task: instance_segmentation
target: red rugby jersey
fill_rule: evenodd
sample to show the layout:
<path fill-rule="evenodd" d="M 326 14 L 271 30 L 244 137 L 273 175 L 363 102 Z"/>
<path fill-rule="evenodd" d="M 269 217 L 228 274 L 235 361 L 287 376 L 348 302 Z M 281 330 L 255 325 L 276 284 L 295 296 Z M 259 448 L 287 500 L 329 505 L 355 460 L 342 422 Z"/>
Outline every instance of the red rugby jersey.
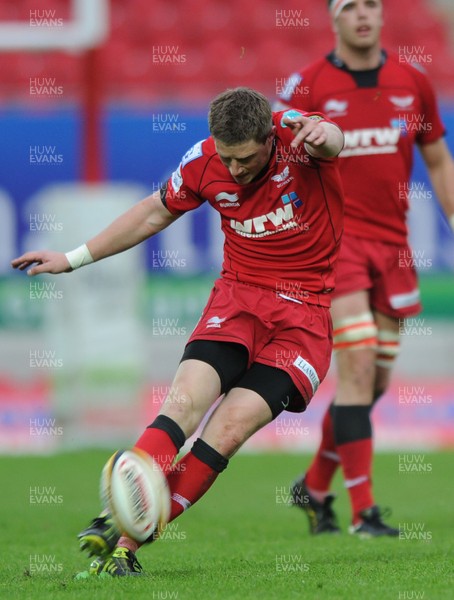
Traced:
<path fill-rule="evenodd" d="M 280 100 L 289 106 L 308 111 L 321 111 L 343 129 L 345 136 L 345 145 L 340 157 L 339 166 L 345 194 L 345 232 L 356 236 L 398 244 L 405 243 L 407 237 L 406 214 L 408 207 L 408 193 L 413 160 L 413 145 L 432 143 L 444 135 L 444 129 L 440 119 L 434 92 L 425 74 L 410 64 L 400 61 L 399 56 L 383 53 L 382 65 L 376 70 L 357 72 L 351 72 L 332 54 L 291 76 L 283 88 Z"/>
<path fill-rule="evenodd" d="M 220 213 L 222 229 L 225 235 L 222 277 L 269 288 L 288 297 L 326 306 L 330 306 L 330 293 L 334 286 L 333 267 L 338 254 L 343 222 L 343 195 L 337 165 L 338 159 L 322 160 L 311 157 L 302 145 L 295 150 L 289 146 L 294 137 L 289 128 L 282 124 L 283 115 L 295 116 L 296 110 L 273 113 L 273 121 L 277 128 L 274 148 L 269 163 L 253 181 L 245 185 L 237 184 L 219 158 L 212 136 L 197 143 L 185 154 L 177 170 L 173 173 L 161 195 L 164 203 L 171 213 L 178 214 L 194 209 L 206 201 Z"/>

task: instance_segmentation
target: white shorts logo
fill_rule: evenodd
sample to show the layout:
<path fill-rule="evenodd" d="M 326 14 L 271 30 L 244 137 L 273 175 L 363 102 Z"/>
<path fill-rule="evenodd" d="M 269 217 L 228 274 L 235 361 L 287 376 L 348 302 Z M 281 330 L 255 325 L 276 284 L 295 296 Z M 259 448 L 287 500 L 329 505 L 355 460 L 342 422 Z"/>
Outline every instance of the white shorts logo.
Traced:
<path fill-rule="evenodd" d="M 303 358 L 299 354 L 293 363 L 293 365 L 306 375 L 310 382 L 312 387 L 313 392 L 314 394 L 320 385 L 320 381 L 317 373 L 313 366 Z"/>

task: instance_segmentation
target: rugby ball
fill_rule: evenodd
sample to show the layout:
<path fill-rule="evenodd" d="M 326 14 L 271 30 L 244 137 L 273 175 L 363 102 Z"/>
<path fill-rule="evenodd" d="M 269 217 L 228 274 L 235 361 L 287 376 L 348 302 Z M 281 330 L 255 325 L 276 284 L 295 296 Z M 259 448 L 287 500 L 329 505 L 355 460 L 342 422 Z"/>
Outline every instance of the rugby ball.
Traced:
<path fill-rule="evenodd" d="M 170 514 L 170 493 L 166 479 L 159 465 L 146 453 L 138 449 L 116 451 L 103 468 L 100 484 L 100 494 L 103 508 L 110 513 L 115 524 L 119 531 L 139 542 L 151 541 L 158 536 L 167 524 Z"/>

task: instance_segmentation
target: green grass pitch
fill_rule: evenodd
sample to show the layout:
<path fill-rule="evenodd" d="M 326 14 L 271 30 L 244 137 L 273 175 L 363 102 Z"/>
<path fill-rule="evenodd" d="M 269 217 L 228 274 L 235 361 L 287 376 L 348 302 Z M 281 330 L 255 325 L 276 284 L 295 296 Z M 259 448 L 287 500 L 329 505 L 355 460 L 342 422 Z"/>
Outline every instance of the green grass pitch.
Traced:
<path fill-rule="evenodd" d="M 424 453 L 424 464 L 431 468 L 415 472 L 399 472 L 399 454 L 378 454 L 375 459 L 374 473 L 378 502 L 393 507 L 392 524 L 401 526 L 404 535 L 399 539 L 378 539 L 363 541 L 348 535 L 349 513 L 346 493 L 338 476 L 334 486 L 339 495 L 335 503 L 344 533 L 337 536 L 309 537 L 305 516 L 296 508 L 287 506 L 289 482 L 308 465 L 311 457 L 285 454 L 237 455 L 204 499 L 168 527 L 162 540 L 138 552 L 147 575 L 143 578 L 74 580 L 75 573 L 86 569 L 89 561 L 78 549 L 75 535 L 99 510 L 98 491 L 99 472 L 109 452 L 88 451 L 45 457 L 4 457 L 0 459 L 2 479 L 1 508 L 1 548 L 0 599 L 94 599 L 98 600 L 135 599 L 159 600 L 274 599 L 378 600 L 445 599 L 454 597 L 453 564 L 454 532 L 452 473 L 453 455 L 449 453 Z"/>

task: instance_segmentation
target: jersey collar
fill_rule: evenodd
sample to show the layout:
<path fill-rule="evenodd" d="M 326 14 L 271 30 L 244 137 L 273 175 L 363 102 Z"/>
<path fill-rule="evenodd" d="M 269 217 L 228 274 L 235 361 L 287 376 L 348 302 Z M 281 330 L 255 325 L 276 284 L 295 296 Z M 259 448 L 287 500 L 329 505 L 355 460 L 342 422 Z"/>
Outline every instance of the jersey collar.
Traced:
<path fill-rule="evenodd" d="M 386 51 L 382 49 L 381 52 L 381 57 L 379 66 L 373 69 L 359 70 L 355 70 L 349 69 L 345 62 L 336 55 L 334 49 L 326 58 L 332 65 L 350 74 L 355 81 L 358 87 L 377 87 L 378 83 L 378 74 L 385 63 L 387 59 L 387 55 Z"/>

